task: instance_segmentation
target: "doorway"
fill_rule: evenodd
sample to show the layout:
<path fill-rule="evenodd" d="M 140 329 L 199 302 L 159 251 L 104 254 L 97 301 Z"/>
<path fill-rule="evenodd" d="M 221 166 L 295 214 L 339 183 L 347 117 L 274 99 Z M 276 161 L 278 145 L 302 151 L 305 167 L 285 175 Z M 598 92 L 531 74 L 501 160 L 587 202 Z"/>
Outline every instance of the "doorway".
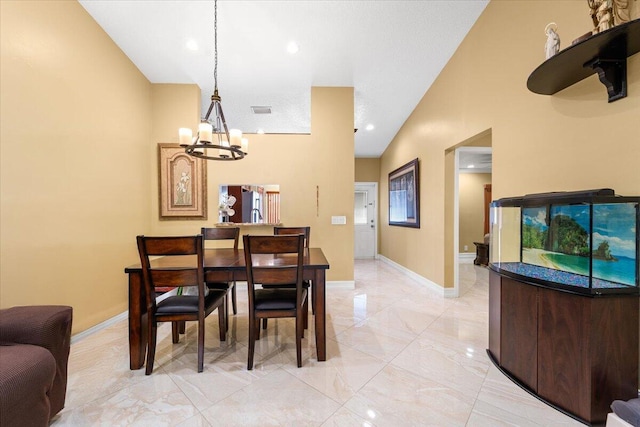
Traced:
<path fill-rule="evenodd" d="M 475 250 L 474 242 L 484 242 L 484 236 L 487 232 L 489 225 L 488 211 L 491 198 L 492 148 L 484 146 L 462 146 L 455 149 L 454 207 L 453 212 L 454 218 L 453 223 L 454 287 L 454 295 L 459 296 L 461 292 L 460 283 L 460 263 L 468 261 L 475 257 L 475 253 L 468 253 Z M 470 180 L 470 176 L 478 177 Z M 465 187 L 460 184 L 465 181 Z"/>
<path fill-rule="evenodd" d="M 377 198 L 378 184 L 374 182 L 360 182 L 355 183 L 354 198 L 354 258 L 359 259 L 372 259 L 376 257 L 377 253 Z"/>

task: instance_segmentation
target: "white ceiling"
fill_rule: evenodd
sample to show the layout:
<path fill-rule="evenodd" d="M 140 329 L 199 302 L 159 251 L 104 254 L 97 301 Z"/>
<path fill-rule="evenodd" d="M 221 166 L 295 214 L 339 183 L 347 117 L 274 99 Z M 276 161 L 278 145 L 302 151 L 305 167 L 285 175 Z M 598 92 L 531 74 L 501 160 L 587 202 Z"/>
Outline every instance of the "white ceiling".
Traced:
<path fill-rule="evenodd" d="M 463 147 L 459 149 L 458 170 L 462 173 L 492 173 L 492 149 L 489 147 Z"/>
<path fill-rule="evenodd" d="M 489 0 L 388 0 L 347 1 L 297 0 L 267 1 L 220 0 L 218 6 L 218 86 L 227 123 L 250 134 L 262 129 L 267 133 L 310 133 L 310 86 L 353 86 L 355 91 L 355 157 L 379 157 L 438 75 L 485 7 Z M 214 2 L 186 0 L 79 0 L 82 5 L 152 83 L 195 83 L 202 89 L 202 112 L 206 113 L 213 90 L 214 50 Z M 254 115 L 250 106 L 271 106 L 272 115 Z M 285 50 L 290 41 L 298 42 L 299 52 L 293 55 Z M 186 46 L 191 39 L 200 47 L 197 51 L 189 50 Z M 374 125 L 374 130 L 365 130 L 368 124 Z"/>

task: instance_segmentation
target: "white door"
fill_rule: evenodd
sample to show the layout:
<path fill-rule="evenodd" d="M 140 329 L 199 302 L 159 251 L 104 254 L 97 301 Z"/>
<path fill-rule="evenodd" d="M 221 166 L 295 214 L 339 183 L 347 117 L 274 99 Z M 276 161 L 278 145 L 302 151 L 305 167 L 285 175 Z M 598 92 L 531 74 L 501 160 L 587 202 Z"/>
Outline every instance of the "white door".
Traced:
<path fill-rule="evenodd" d="M 377 183 L 355 183 L 354 205 L 355 253 L 355 258 L 374 258 L 377 252 Z"/>

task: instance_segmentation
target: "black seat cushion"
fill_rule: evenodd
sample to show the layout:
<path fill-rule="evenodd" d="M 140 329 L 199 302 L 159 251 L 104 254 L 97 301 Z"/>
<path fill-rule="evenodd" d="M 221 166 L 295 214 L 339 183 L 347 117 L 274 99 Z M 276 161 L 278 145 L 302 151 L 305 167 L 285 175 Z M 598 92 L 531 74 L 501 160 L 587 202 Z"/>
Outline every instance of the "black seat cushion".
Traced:
<path fill-rule="evenodd" d="M 288 284 L 272 285 L 268 285 L 262 284 L 263 288 L 268 289 L 276 288 L 280 288 L 287 289 L 294 288 L 297 286 L 294 284 Z M 308 281 L 303 281 L 303 287 L 305 288 L 309 288 L 310 286 L 310 282 Z"/>
<path fill-rule="evenodd" d="M 292 310 L 296 308 L 296 289 L 274 288 L 272 289 L 256 289 L 255 294 L 255 299 L 254 303 L 256 310 Z M 307 289 L 303 289 L 303 299 L 306 298 Z"/>
<path fill-rule="evenodd" d="M 197 313 L 198 309 L 198 297 L 194 295 L 175 295 L 167 298 L 157 304 L 156 310 L 157 314 L 168 314 L 191 313 Z M 209 307 L 225 296 L 225 292 L 212 290 L 205 298 L 205 307 Z"/>

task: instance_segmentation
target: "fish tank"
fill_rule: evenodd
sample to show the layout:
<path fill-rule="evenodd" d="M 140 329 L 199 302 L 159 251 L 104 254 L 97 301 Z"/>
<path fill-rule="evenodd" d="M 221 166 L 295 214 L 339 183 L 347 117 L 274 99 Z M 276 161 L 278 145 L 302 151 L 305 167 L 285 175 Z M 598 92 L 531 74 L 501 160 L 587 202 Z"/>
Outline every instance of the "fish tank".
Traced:
<path fill-rule="evenodd" d="M 617 196 L 612 188 L 576 192 L 555 192 L 500 199 L 492 202 L 490 206 L 490 268 L 498 273 L 534 284 L 590 295 L 627 293 L 639 294 L 639 251 L 640 197 Z"/>

